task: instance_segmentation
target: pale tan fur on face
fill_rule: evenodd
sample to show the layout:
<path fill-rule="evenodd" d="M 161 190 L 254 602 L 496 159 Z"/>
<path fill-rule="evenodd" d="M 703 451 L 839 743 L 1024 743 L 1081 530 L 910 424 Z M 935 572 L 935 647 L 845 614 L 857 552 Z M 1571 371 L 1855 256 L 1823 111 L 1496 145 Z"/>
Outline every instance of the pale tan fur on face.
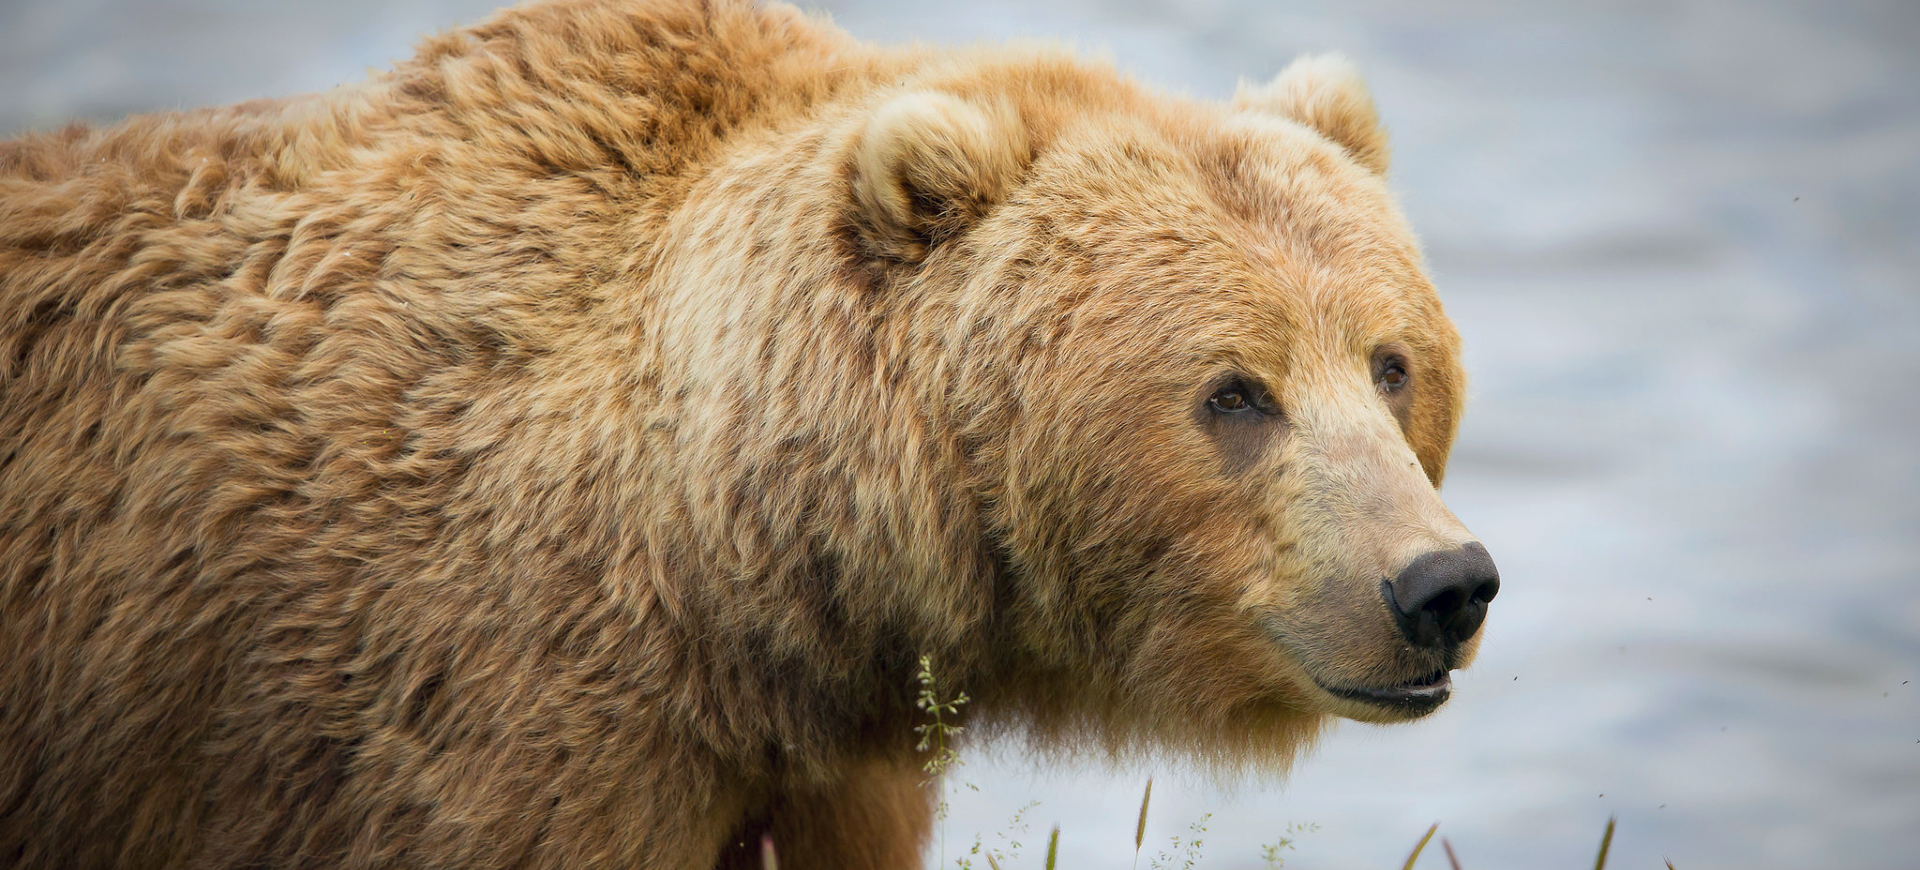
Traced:
<path fill-rule="evenodd" d="M 1383 182 L 1386 148 L 1359 80 L 1336 64 L 1308 61 L 1230 107 L 1176 100 L 1055 51 L 879 51 L 778 4 L 565 1 L 527 5 L 429 42 L 391 74 L 323 95 L 71 129 L 0 145 L 0 856 L 23 867 L 756 867 L 759 834 L 773 833 L 788 867 L 911 867 L 930 822 L 911 731 L 914 660 L 931 653 L 944 683 L 968 690 L 981 729 L 1025 728 L 1043 747 L 1092 742 L 1281 770 L 1340 707 L 1317 685 L 1410 675 L 1374 588 L 1414 552 L 1465 536 L 1435 496 L 1462 403 L 1456 343 Z M 1217 376 L 1258 378 L 1286 410 L 1285 425 L 1223 446 L 1200 414 Z M 1366 355 L 1388 341 L 1418 366 L 1412 404 L 1394 408 L 1373 391 Z"/>

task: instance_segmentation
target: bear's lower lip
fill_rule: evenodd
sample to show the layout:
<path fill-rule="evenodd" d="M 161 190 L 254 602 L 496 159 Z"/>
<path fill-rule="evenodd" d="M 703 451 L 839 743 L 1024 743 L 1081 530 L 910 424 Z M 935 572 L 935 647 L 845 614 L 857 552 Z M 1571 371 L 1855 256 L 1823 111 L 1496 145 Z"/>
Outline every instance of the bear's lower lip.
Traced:
<path fill-rule="evenodd" d="M 1322 685 L 1323 689 L 1338 697 L 1375 706 L 1388 708 L 1414 716 L 1424 715 L 1436 709 L 1449 698 L 1451 686 L 1450 674 L 1445 669 L 1441 669 L 1409 682 L 1387 687 L 1337 687 Z"/>

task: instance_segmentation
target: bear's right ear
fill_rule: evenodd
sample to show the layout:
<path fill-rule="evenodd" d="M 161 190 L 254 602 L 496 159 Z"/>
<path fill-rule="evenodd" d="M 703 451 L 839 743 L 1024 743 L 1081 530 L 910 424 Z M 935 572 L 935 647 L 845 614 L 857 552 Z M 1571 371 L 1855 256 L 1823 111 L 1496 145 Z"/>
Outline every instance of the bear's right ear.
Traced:
<path fill-rule="evenodd" d="M 1389 145 L 1367 86 L 1352 62 L 1339 54 L 1299 56 L 1266 85 L 1252 86 L 1242 81 L 1233 101 L 1234 109 L 1266 111 L 1306 125 L 1345 149 L 1356 162 L 1379 175 L 1386 175 L 1389 161 Z"/>
<path fill-rule="evenodd" d="M 903 262 L 919 262 L 933 246 L 966 230 L 1006 197 L 1025 171 L 1031 159 L 1027 133 L 1016 112 L 1007 105 L 984 106 L 938 91 L 915 91 L 892 99 L 873 113 L 854 148 L 851 189 L 859 230 L 875 255 Z"/>

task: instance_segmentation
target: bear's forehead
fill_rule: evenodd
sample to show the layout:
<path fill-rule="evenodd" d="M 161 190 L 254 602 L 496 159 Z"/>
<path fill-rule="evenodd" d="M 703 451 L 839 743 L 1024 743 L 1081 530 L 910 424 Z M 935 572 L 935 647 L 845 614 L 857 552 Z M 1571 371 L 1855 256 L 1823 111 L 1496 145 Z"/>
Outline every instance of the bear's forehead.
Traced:
<path fill-rule="evenodd" d="M 1047 254 L 1108 291 L 1088 296 L 1087 302 L 1184 304 L 1217 310 L 1220 316 L 1315 323 L 1362 341 L 1417 328 L 1433 298 L 1412 236 L 1381 182 L 1319 136 L 1287 122 L 1261 123 L 1219 115 L 1148 123 L 1135 116 L 1091 119 L 1082 129 L 1065 132 L 1035 166 L 1035 177 L 1024 196 L 1023 228 L 1048 245 Z"/>

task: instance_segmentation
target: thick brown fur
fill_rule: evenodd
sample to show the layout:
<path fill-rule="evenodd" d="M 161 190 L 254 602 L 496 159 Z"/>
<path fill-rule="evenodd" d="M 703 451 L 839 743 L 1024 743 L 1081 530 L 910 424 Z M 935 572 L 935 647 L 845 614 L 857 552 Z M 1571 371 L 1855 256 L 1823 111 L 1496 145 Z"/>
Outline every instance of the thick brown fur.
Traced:
<path fill-rule="evenodd" d="M 1024 730 L 1038 745 L 1177 750 L 1217 764 L 1284 766 L 1332 714 L 1384 719 L 1320 688 L 1399 681 L 1434 666 L 1399 643 L 1375 587 L 1416 552 L 1467 539 L 1435 496 L 1462 403 L 1457 344 L 1383 183 L 1386 148 L 1363 88 L 1343 65 L 1307 65 L 1225 107 L 1170 98 L 1059 52 L 875 50 L 782 5 L 565 1 L 528 5 L 431 41 L 390 75 L 322 95 L 74 128 L 0 144 L 0 865 L 12 867 L 696 867 L 748 865 L 768 832 L 789 868 L 911 867 L 930 824 L 912 733 L 916 656 L 974 696 L 974 725 Z M 1209 394 L 1230 376 L 1257 383 L 1270 413 L 1246 425 L 1207 416 Z M 1387 396 L 1368 367 L 1385 348 L 1409 361 L 1415 386 Z"/>

